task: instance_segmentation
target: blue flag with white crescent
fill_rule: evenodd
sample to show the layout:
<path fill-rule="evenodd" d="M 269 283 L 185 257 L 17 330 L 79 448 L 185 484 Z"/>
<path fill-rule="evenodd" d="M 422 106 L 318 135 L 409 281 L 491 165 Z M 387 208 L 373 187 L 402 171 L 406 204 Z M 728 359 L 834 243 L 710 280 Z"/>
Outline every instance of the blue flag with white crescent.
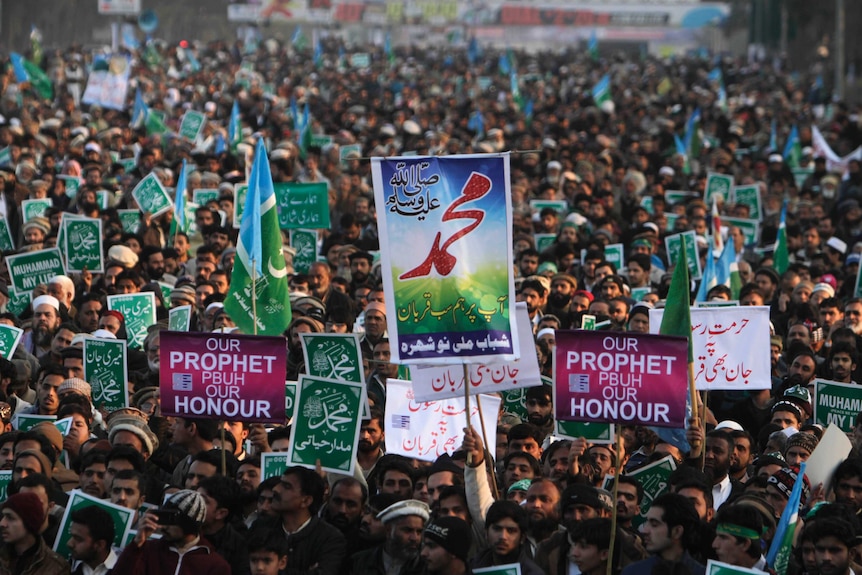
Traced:
<path fill-rule="evenodd" d="M 248 182 L 248 190 L 237 245 L 237 259 L 234 266 L 229 290 L 224 303 L 225 308 L 242 332 L 248 334 L 281 335 L 291 321 L 287 275 L 282 243 L 282 237 L 278 222 L 275 192 L 265 146 L 261 137 L 257 142 L 252 170 Z"/>
<path fill-rule="evenodd" d="M 806 462 L 801 462 L 800 468 L 776 530 L 766 558 L 767 565 L 771 567 L 776 573 L 786 573 L 790 560 L 795 530 L 798 519 L 804 475 L 806 467 Z"/>
<path fill-rule="evenodd" d="M 183 159 L 175 191 L 174 221 L 176 222 L 176 230 L 184 233 L 188 232 L 185 209 L 185 196 L 187 187 L 186 160 Z"/>

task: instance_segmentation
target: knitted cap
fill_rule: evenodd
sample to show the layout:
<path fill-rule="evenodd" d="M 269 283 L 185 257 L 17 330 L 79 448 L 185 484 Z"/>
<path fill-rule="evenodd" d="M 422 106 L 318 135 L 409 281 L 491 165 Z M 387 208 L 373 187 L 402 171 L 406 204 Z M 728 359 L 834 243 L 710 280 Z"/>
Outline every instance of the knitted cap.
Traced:
<path fill-rule="evenodd" d="M 64 380 L 58 388 L 57 392 L 60 397 L 67 391 L 71 391 L 89 398 L 91 397 L 92 392 L 90 384 L 84 380 L 79 378 L 71 378 Z"/>
<path fill-rule="evenodd" d="M 787 453 L 791 447 L 800 447 L 811 453 L 812 453 L 817 446 L 818 442 L 817 437 L 813 434 L 805 432 L 799 432 L 791 436 L 786 442 L 785 453 Z"/>
<path fill-rule="evenodd" d="M 436 519 L 428 524 L 425 528 L 424 535 L 427 540 L 434 541 L 450 553 L 459 559 L 466 562 L 472 541 L 471 530 L 467 523 L 462 518 L 451 516 L 444 516 Z"/>
<path fill-rule="evenodd" d="M 127 414 L 121 414 L 109 418 L 108 429 L 109 441 L 113 442 L 114 438 L 118 432 L 123 431 L 130 432 L 140 439 L 147 453 L 153 454 L 159 445 L 158 438 L 149 427 L 145 419 Z"/>
<path fill-rule="evenodd" d="M 35 493 L 31 492 L 24 492 L 22 493 L 17 493 L 9 497 L 3 505 L 3 509 L 10 509 L 21 518 L 23 525 L 31 534 L 38 535 L 45 518 L 45 512 L 41 501 Z"/>
<path fill-rule="evenodd" d="M 785 499 L 789 499 L 793 487 L 798 478 L 798 473 L 792 469 L 788 468 L 782 468 L 768 478 L 768 485 L 774 485 Z M 805 505 L 809 493 L 810 487 L 807 476 L 803 476 L 803 484 L 800 499 L 800 507 Z"/>
<path fill-rule="evenodd" d="M 184 515 L 197 524 L 202 524 L 206 516 L 206 506 L 203 497 L 195 491 L 185 489 L 174 493 L 166 502 L 164 507 L 178 510 Z"/>

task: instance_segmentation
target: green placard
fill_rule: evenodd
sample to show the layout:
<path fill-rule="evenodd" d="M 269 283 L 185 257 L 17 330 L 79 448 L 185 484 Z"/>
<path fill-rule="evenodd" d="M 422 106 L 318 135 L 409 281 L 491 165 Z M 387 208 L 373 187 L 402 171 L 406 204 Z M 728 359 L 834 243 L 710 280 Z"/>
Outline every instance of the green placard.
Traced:
<path fill-rule="evenodd" d="M 12 470 L 5 470 L 0 472 L 0 502 L 5 502 L 8 496 L 8 489 L 12 479 Z"/>
<path fill-rule="evenodd" d="M 219 190 L 217 189 L 208 188 L 206 189 L 197 189 L 193 191 L 193 202 L 201 206 L 213 200 L 217 201 L 220 195 Z"/>
<path fill-rule="evenodd" d="M 696 238 L 696 233 L 692 230 L 671 235 L 665 237 L 665 246 L 669 264 L 673 265 L 678 259 L 681 248 L 682 238 L 684 235 L 686 239 L 686 259 L 689 269 L 690 278 L 694 280 L 701 278 L 701 267 Z"/>
<path fill-rule="evenodd" d="M 310 139 L 310 147 L 322 148 L 325 146 L 331 145 L 333 141 L 333 137 L 328 135 L 313 134 Z"/>
<path fill-rule="evenodd" d="M 549 207 L 555 210 L 561 218 L 566 216 L 569 210 L 568 203 L 564 200 L 549 200 L 536 199 L 530 200 L 529 204 L 531 209 L 534 213 L 539 213 L 544 209 Z"/>
<path fill-rule="evenodd" d="M 855 384 L 847 384 L 815 378 L 815 394 L 814 417 L 815 423 L 826 426 L 833 423 L 843 431 L 848 433 L 852 432 L 855 426 L 855 418 L 862 410 L 862 386 Z"/>
<path fill-rule="evenodd" d="M 174 287 L 169 284 L 164 282 L 158 281 L 157 284 L 161 292 L 163 301 L 165 302 L 166 307 L 170 307 L 170 294 Z"/>
<path fill-rule="evenodd" d="M 52 422 L 56 421 L 57 417 L 49 415 L 23 414 L 15 414 L 12 419 L 12 424 L 14 428 L 22 432 L 27 431 L 45 421 Z"/>
<path fill-rule="evenodd" d="M 119 547 L 126 539 L 127 533 L 131 528 L 136 514 L 136 510 L 124 508 L 104 500 L 93 497 L 76 489 L 69 492 L 69 499 L 58 532 L 53 549 L 64 558 L 69 559 L 70 552 L 67 544 L 71 535 L 71 514 L 76 510 L 93 505 L 100 507 L 110 514 L 114 523 L 114 536 L 113 545 Z"/>
<path fill-rule="evenodd" d="M 527 388 L 521 388 L 519 389 L 502 391 L 502 410 L 507 413 L 510 413 L 517 416 L 523 421 L 527 421 L 528 417 L 528 413 L 526 407 L 526 394 Z"/>
<path fill-rule="evenodd" d="M 717 196 L 720 205 L 729 201 L 731 191 L 733 187 L 733 177 L 729 175 L 709 172 L 707 178 L 704 196 L 704 200 L 707 205 L 712 205 L 712 197 Z"/>
<path fill-rule="evenodd" d="M 200 112 L 192 110 L 188 110 L 183 116 L 179 130 L 179 135 L 184 138 L 193 142 L 197 141 L 202 131 L 206 121 L 206 116 Z"/>
<path fill-rule="evenodd" d="M 140 207 L 141 211 L 149 213 L 154 218 L 171 209 L 172 207 L 172 201 L 164 187 L 154 173 L 150 173 L 139 182 L 132 192 L 134 198 Z"/>
<path fill-rule="evenodd" d="M 736 205 L 744 205 L 749 207 L 749 213 L 750 217 L 758 220 L 762 220 L 762 205 L 759 185 L 753 184 L 754 185 L 736 186 L 733 189 L 731 202 Z"/>
<path fill-rule="evenodd" d="M 295 272 L 301 274 L 307 274 L 312 264 L 315 263 L 317 254 L 317 230 L 297 229 L 292 229 L 290 232 L 290 246 L 296 250 L 293 260 L 293 264 Z"/>
<path fill-rule="evenodd" d="M 90 338 L 84 341 L 84 367 L 85 379 L 92 386 L 92 402 L 95 407 L 109 411 L 114 411 L 128 406 L 126 344 L 125 340 L 118 340 Z"/>
<path fill-rule="evenodd" d="M 102 220 L 94 218 L 80 219 L 72 219 L 64 218 L 62 223 L 64 228 L 64 251 L 66 255 L 66 273 L 72 273 L 86 270 L 96 273 L 104 273 L 104 255 L 102 237 Z"/>
<path fill-rule="evenodd" d="M 676 223 L 680 216 L 679 214 L 665 213 L 666 221 L 665 231 L 670 232 L 675 230 Z"/>
<path fill-rule="evenodd" d="M 75 176 L 59 175 L 58 174 L 57 178 L 64 180 L 65 184 L 65 190 L 66 196 L 72 199 L 75 199 L 82 183 L 82 180 Z"/>
<path fill-rule="evenodd" d="M 330 216 L 328 200 L 328 187 L 326 183 L 278 183 L 274 185 L 278 210 L 279 226 L 283 229 L 330 229 Z"/>
<path fill-rule="evenodd" d="M 596 328 L 596 319 L 595 315 L 585 314 L 582 317 L 581 325 L 581 329 L 589 331 L 594 331 Z"/>
<path fill-rule="evenodd" d="M 235 187 L 233 209 L 233 227 L 239 229 L 241 223 L 241 219 L 244 211 L 246 198 L 248 190 L 248 184 L 240 184 Z"/>
<path fill-rule="evenodd" d="M 761 575 L 765 572 L 758 569 L 746 568 L 710 559 L 707 563 L 705 574 L 708 575 Z"/>
<path fill-rule="evenodd" d="M 129 339 L 128 344 L 131 349 L 141 349 L 149 326 L 156 323 L 155 293 L 150 292 L 143 293 L 112 295 L 107 296 L 108 309 L 118 311 L 123 314 Z"/>
<path fill-rule="evenodd" d="M 11 146 L 8 146 L 0 149 L 0 166 L 6 166 L 11 165 L 12 161 L 11 154 Z"/>
<path fill-rule="evenodd" d="M 631 298 L 638 302 L 643 301 L 643 298 L 647 295 L 652 291 L 650 287 L 640 287 L 636 288 L 631 288 Z"/>
<path fill-rule="evenodd" d="M 123 168 L 126 173 L 133 171 L 137 166 L 137 160 L 134 156 L 130 158 L 120 158 L 118 162 Z"/>
<path fill-rule="evenodd" d="M 355 53 L 350 55 L 350 60 L 351 66 L 355 68 L 369 68 L 371 61 L 370 55 L 367 53 Z"/>
<path fill-rule="evenodd" d="M 41 199 L 26 199 L 21 202 L 22 210 L 22 218 L 25 223 L 36 217 L 44 217 L 47 210 L 53 207 L 52 199 L 46 198 Z"/>
<path fill-rule="evenodd" d="M 6 311 L 15 315 L 18 316 L 26 310 L 30 306 L 32 297 L 32 292 L 28 291 L 20 293 L 16 293 L 10 290 L 10 294 L 9 295 L 10 299 L 6 306 Z"/>
<path fill-rule="evenodd" d="M 54 425 L 61 433 L 64 436 L 68 435 L 74 421 L 72 417 L 67 417 L 62 419 L 61 419 L 54 422 Z"/>
<path fill-rule="evenodd" d="M 665 192 L 664 197 L 665 197 L 666 205 L 671 208 L 674 204 L 687 202 L 690 198 L 698 196 L 694 192 L 670 190 Z"/>
<path fill-rule="evenodd" d="M 5 217 L 0 218 L 0 251 L 6 252 L 7 251 L 14 251 L 15 247 L 11 232 L 7 221 Z"/>
<path fill-rule="evenodd" d="M 11 360 L 14 353 L 21 340 L 23 334 L 23 330 L 14 326 L 10 326 L 5 324 L 0 324 L 0 354 L 4 359 Z"/>
<path fill-rule="evenodd" d="M 811 167 L 806 168 L 798 167 L 796 168 L 791 168 L 791 169 L 796 187 L 801 189 L 805 181 L 809 176 L 813 174 L 815 168 Z"/>
<path fill-rule="evenodd" d="M 640 482 L 644 490 L 644 496 L 641 505 L 641 511 L 640 515 L 633 518 L 633 525 L 637 527 L 645 521 L 647 513 L 653 500 L 668 490 L 668 481 L 671 474 L 676 469 L 676 465 L 671 455 L 628 473 L 627 475 L 636 479 Z"/>
<path fill-rule="evenodd" d="M 126 233 L 137 233 L 140 226 L 140 211 L 136 209 L 123 209 L 117 211 L 123 231 Z"/>
<path fill-rule="evenodd" d="M 306 333 L 300 334 L 305 364 L 308 375 L 320 378 L 361 383 L 365 382 L 359 339 L 357 334 Z"/>
<path fill-rule="evenodd" d="M 66 274 L 59 248 L 50 248 L 6 257 L 7 266 L 11 280 L 10 288 L 18 294 L 29 292 L 38 285 L 47 283 L 53 276 Z"/>
<path fill-rule="evenodd" d="M 726 217 L 722 217 L 722 223 L 731 226 L 737 227 L 742 231 L 746 245 L 757 245 L 759 238 L 760 225 L 758 219 L 751 219 L 731 217 Z"/>
<path fill-rule="evenodd" d="M 548 233 L 538 233 L 534 234 L 533 233 L 536 249 L 540 254 L 552 246 L 556 239 L 556 234 Z"/>
<path fill-rule="evenodd" d="M 286 469 L 291 466 L 288 463 L 288 457 L 287 453 L 281 452 L 268 452 L 261 454 L 261 480 L 263 481 L 271 477 L 280 477 Z"/>
<path fill-rule="evenodd" d="M 521 568 L 519 563 L 515 563 L 511 564 L 499 565 L 493 567 L 477 568 L 472 569 L 472 573 L 476 575 L 521 575 Z"/>
<path fill-rule="evenodd" d="M 643 196 L 641 200 L 640 205 L 646 210 L 649 215 L 654 215 L 655 211 L 654 212 L 653 196 Z"/>
<path fill-rule="evenodd" d="M 174 331 L 188 332 L 189 330 L 191 317 L 191 305 L 184 305 L 173 308 L 169 310 L 169 330 Z"/>
<path fill-rule="evenodd" d="M 606 444 L 613 443 L 615 439 L 615 434 L 614 425 L 609 423 L 580 422 L 570 421 L 563 421 L 557 420 L 555 434 L 562 437 L 573 439 L 583 437 L 588 441 L 592 443 L 601 443 Z"/>
<path fill-rule="evenodd" d="M 287 381 L 285 384 L 285 417 L 286 421 L 290 420 L 294 412 L 295 401 L 298 382 L 292 381 Z"/>
<path fill-rule="evenodd" d="M 610 244 L 604 247 L 604 257 L 607 262 L 612 263 L 617 271 L 622 270 L 625 264 L 624 255 L 624 246 L 620 243 L 615 244 Z"/>
<path fill-rule="evenodd" d="M 299 384 L 292 425 L 293 429 L 288 457 L 288 464 L 315 468 L 318 460 L 325 471 L 353 475 L 356 458 L 355 453 L 359 435 L 360 419 L 355 415 L 360 413 L 364 384 L 320 378 L 302 374 Z"/>

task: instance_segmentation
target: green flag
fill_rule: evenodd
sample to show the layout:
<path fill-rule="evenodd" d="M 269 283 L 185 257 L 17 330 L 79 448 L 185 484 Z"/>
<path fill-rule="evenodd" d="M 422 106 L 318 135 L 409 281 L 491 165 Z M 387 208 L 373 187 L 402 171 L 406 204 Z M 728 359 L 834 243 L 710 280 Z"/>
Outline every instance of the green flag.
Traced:
<path fill-rule="evenodd" d="M 611 92 L 610 75 L 605 74 L 597 84 L 592 88 L 592 95 L 595 105 L 600 108 L 607 102 L 612 102 Z"/>
<path fill-rule="evenodd" d="M 659 333 L 663 335 L 669 335 L 685 337 L 689 340 L 688 350 L 689 356 L 689 363 L 693 362 L 691 342 L 690 287 L 689 271 L 686 259 L 686 240 L 682 235 L 680 249 L 672 277 L 667 297 Z"/>
<path fill-rule="evenodd" d="M 786 220 L 787 202 L 785 199 L 782 209 L 776 243 L 773 254 L 773 267 L 779 275 L 783 274 L 789 268 L 789 258 L 786 228 Z"/>
<path fill-rule="evenodd" d="M 281 335 L 291 321 L 291 312 L 286 267 L 282 247 L 282 238 L 278 223 L 276 197 L 267 155 L 263 140 L 258 139 L 253 166 L 248 182 L 249 184 L 237 246 L 236 262 L 233 269 L 231 284 L 224 304 L 227 311 L 243 333 L 265 335 Z"/>

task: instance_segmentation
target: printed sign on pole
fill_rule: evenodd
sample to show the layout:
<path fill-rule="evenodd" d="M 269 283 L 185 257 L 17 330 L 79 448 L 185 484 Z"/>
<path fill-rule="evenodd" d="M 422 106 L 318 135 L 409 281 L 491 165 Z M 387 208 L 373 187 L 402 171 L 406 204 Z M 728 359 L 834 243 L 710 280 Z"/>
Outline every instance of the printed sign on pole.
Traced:
<path fill-rule="evenodd" d="M 696 234 L 692 229 L 688 231 L 666 236 L 665 239 L 665 246 L 669 262 L 674 262 L 678 261 L 679 253 L 682 248 L 682 237 L 685 236 L 686 254 L 686 262 L 689 268 L 690 278 L 694 280 L 700 279 L 702 274 L 700 258 L 698 252 Z"/>
<path fill-rule="evenodd" d="M 856 417 L 862 410 L 862 386 L 854 383 L 849 384 L 819 379 L 815 379 L 814 408 L 814 416 L 815 424 L 826 426 L 833 424 L 846 433 L 850 433 L 854 430 Z"/>
<path fill-rule="evenodd" d="M 747 390 L 768 389 L 772 387 L 769 340 L 769 306 L 743 306 L 739 307 L 699 307 L 691 309 L 692 345 L 696 389 L 702 391 L 725 389 Z M 652 333 L 657 333 L 661 324 L 664 310 L 650 310 L 650 328 Z"/>
<path fill-rule="evenodd" d="M 317 261 L 317 230 L 293 229 L 290 232 L 290 245 L 296 252 L 293 258 L 293 265 L 296 273 L 303 274 L 307 274 L 311 265 Z"/>
<path fill-rule="evenodd" d="M 423 403 L 414 400 L 411 383 L 407 381 L 388 379 L 385 414 L 386 414 L 386 452 L 426 461 L 434 461 L 445 453 L 451 455 L 463 442 L 463 431 L 466 421 L 465 399 L 461 397 Z M 477 430 L 483 429 L 479 412 L 480 405 L 484 417 L 486 446 L 490 453 L 494 453 L 496 448 L 496 422 L 501 400 L 496 396 L 480 395 L 470 402 L 470 425 Z"/>
<path fill-rule="evenodd" d="M 198 417 L 266 423 L 283 423 L 284 387 L 284 374 L 286 370 L 286 350 L 283 337 L 255 336 L 235 334 L 189 333 L 167 331 L 160 335 L 160 374 L 159 381 L 162 413 L 167 416 Z"/>
<path fill-rule="evenodd" d="M 361 420 L 356 415 L 360 413 L 364 384 L 355 382 L 341 381 L 302 374 L 298 385 L 287 464 L 315 468 L 318 460 L 323 470 L 350 475 L 354 472 Z"/>
<path fill-rule="evenodd" d="M 132 294 L 120 294 L 107 296 L 108 309 L 119 312 L 124 316 L 128 338 L 129 347 L 135 349 L 141 349 L 149 327 L 157 322 L 156 314 L 155 295 L 152 291 Z"/>
<path fill-rule="evenodd" d="M 94 218 L 78 219 L 68 219 L 64 218 L 62 223 L 64 230 L 64 249 L 67 273 L 77 273 L 85 270 L 95 273 L 104 273 L 104 252 L 102 238 L 102 220 Z"/>
<path fill-rule="evenodd" d="M 51 248 L 14 255 L 5 258 L 11 281 L 9 288 L 17 294 L 30 293 L 37 285 L 47 284 L 50 279 L 57 275 L 64 275 L 64 269 L 59 248 Z"/>
<path fill-rule="evenodd" d="M 439 364 L 488 362 L 493 355 L 504 361 L 516 359 L 519 351 L 514 320 L 514 282 L 512 266 L 512 219 L 509 188 L 509 154 L 489 154 L 469 156 L 372 158 L 372 172 L 379 224 L 383 281 L 387 295 L 387 322 L 394 363 Z"/>
<path fill-rule="evenodd" d="M 283 229 L 328 229 L 330 225 L 330 215 L 328 199 L 328 185 L 324 183 L 278 183 L 274 185 L 278 210 L 279 226 Z"/>
<path fill-rule="evenodd" d="M 141 211 L 148 213 L 155 218 L 168 211 L 173 208 L 173 202 L 161 182 L 155 174 L 151 172 L 137 184 L 132 193 L 133 197 L 139 206 Z"/>
<path fill-rule="evenodd" d="M 686 338 L 645 334 L 586 331 L 558 331 L 556 333 L 554 403 L 557 420 L 614 423 L 679 428 L 685 426 L 685 410 L 687 387 L 688 344 Z"/>
<path fill-rule="evenodd" d="M 128 406 L 128 397 L 127 352 L 125 340 L 90 338 L 84 340 L 84 378 L 92 387 L 92 402 L 95 407 L 109 411 L 114 411 Z"/>
<path fill-rule="evenodd" d="M 520 302 L 516 304 L 516 313 L 520 358 L 516 360 L 504 363 L 474 364 L 469 365 L 470 394 L 491 393 L 507 390 L 537 386 L 542 384 L 529 315 L 525 303 Z M 411 376 L 415 400 L 420 401 L 432 401 L 454 397 L 464 397 L 464 371 L 461 364 L 441 366 L 414 366 L 411 371 Z"/>

